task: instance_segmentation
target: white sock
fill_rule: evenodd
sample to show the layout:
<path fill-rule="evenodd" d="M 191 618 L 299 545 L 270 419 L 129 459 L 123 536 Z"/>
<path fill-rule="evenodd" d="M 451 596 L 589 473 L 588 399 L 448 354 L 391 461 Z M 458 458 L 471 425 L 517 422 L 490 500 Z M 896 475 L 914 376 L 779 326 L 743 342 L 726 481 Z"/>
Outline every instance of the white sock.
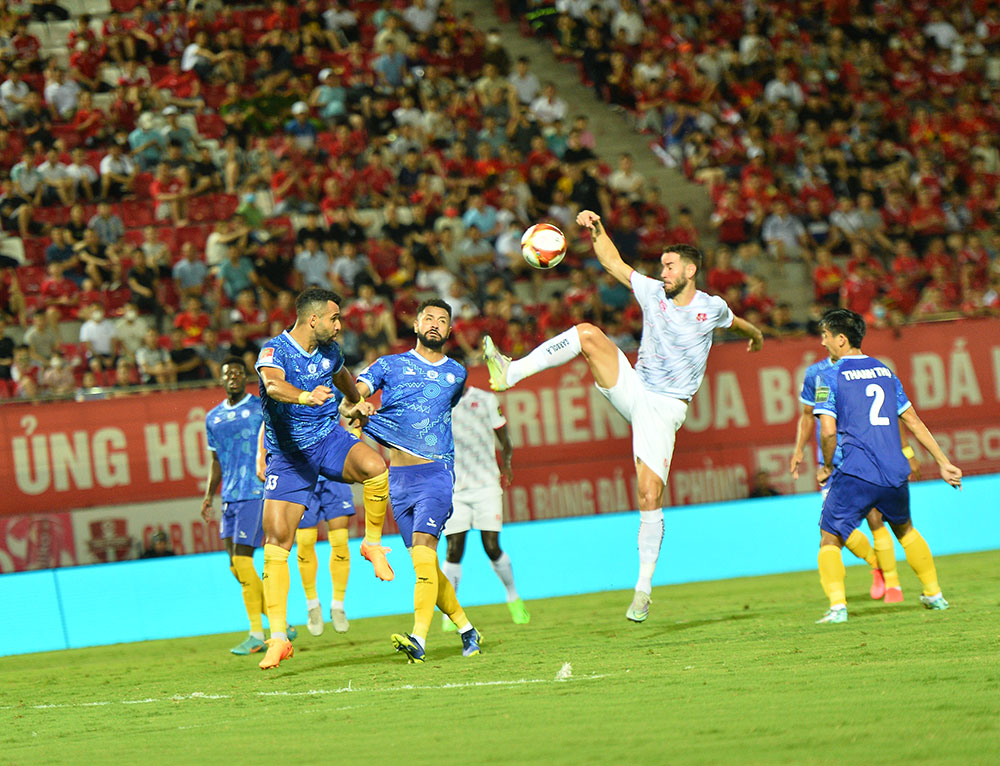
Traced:
<path fill-rule="evenodd" d="M 307 599 L 307 608 L 310 609 L 320 606 L 320 600 L 317 598 L 313 599 Z"/>
<path fill-rule="evenodd" d="M 511 562 L 506 552 L 502 552 L 500 557 L 496 560 L 491 562 L 494 571 L 500 579 L 505 587 L 507 592 L 507 601 L 512 602 L 518 600 L 519 596 L 515 586 Z"/>
<path fill-rule="evenodd" d="M 664 524 L 662 508 L 654 511 L 640 511 L 640 521 L 638 537 L 639 565 L 639 575 L 635 590 L 650 595 L 652 586 L 651 581 L 654 573 L 664 533 Z"/>
<path fill-rule="evenodd" d="M 577 327 L 574 326 L 538 346 L 523 358 L 512 362 L 507 371 L 507 382 L 511 387 L 522 380 L 543 370 L 564 364 L 581 353 L 581 343 Z"/>
<path fill-rule="evenodd" d="M 452 585 L 457 594 L 462 572 L 462 562 L 454 563 L 446 561 L 442 564 L 442 571 L 445 576 Z"/>
<path fill-rule="evenodd" d="M 339 601 L 333 600 L 331 603 L 331 610 L 337 610 L 344 611 L 344 601 Z"/>
<path fill-rule="evenodd" d="M 249 635 L 254 638 L 258 640 L 263 641 L 265 636 L 263 631 L 250 631 Z"/>
<path fill-rule="evenodd" d="M 410 637 L 422 650 L 425 649 L 425 639 L 415 635 L 410 634 Z"/>
<path fill-rule="evenodd" d="M 271 639 L 275 639 L 285 641 L 289 640 L 288 639 L 287 633 L 283 632 L 277 632 L 271 631 Z"/>
<path fill-rule="evenodd" d="M 459 627 L 458 630 L 461 635 L 473 629 L 473 627 L 470 622 L 466 622 L 464 625 Z"/>

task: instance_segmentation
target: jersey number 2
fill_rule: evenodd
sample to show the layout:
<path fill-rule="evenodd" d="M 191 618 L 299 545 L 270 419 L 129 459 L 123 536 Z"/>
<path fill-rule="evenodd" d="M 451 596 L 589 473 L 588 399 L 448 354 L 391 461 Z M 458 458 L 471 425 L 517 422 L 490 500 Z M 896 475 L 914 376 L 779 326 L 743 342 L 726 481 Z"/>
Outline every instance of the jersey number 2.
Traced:
<path fill-rule="evenodd" d="M 874 383 L 867 386 L 865 393 L 869 397 L 873 397 L 873 401 L 870 408 L 869 417 L 871 425 L 876 426 L 885 426 L 890 425 L 890 418 L 879 414 L 882 406 L 885 400 L 885 393 L 882 387 Z"/>

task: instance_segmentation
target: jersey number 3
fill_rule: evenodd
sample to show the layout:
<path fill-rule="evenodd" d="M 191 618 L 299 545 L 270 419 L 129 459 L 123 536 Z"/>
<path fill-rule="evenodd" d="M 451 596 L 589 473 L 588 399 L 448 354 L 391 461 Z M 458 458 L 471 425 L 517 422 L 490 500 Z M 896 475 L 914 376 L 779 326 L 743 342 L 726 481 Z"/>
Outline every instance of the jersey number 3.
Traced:
<path fill-rule="evenodd" d="M 876 426 L 885 426 L 890 425 L 890 419 L 884 415 L 880 415 L 880 411 L 885 400 L 885 392 L 883 388 L 873 383 L 868 385 L 865 392 L 867 397 L 873 397 L 873 401 L 870 408 L 869 417 L 871 425 Z"/>

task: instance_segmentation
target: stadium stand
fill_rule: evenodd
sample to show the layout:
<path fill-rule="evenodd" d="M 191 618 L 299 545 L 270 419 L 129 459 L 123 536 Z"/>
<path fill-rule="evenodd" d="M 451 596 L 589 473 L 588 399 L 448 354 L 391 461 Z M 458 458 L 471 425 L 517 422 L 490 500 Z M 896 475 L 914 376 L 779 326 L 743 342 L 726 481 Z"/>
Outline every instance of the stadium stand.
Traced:
<path fill-rule="evenodd" d="M 456 315 L 456 353 L 473 361 L 475 340 L 486 328 L 512 353 L 584 317 L 600 320 L 627 348 L 642 328 L 634 310 L 592 260 L 587 236 L 572 221 L 579 207 L 601 210 L 626 258 L 652 269 L 663 241 L 708 242 L 707 286 L 775 335 L 804 333 L 808 318 L 791 316 L 789 301 L 842 302 L 878 324 L 1000 312 L 1000 173 L 995 96 L 1000 85 L 1000 14 L 986 3 L 952 2 L 942 10 L 891 2 L 788 2 L 744 19 L 738 8 L 703 2 L 497 2 L 498 13 L 521 20 L 522 32 L 552 46 L 604 100 L 648 136 L 655 155 L 706 186 L 715 206 L 711 231 L 699 232 L 683 209 L 671 215 L 626 155 L 609 164 L 598 157 L 590 126 L 522 61 L 512 61 L 498 35 L 486 34 L 450 3 L 275 1 L 268 5 L 72 0 L 38 20 L 11 3 L 0 14 L 0 262 L 0 309 L 16 327 L 39 313 L 58 317 L 64 353 L 78 385 L 128 386 L 140 377 L 117 336 L 103 361 L 79 330 L 100 311 L 113 324 L 132 305 L 188 379 L 209 378 L 220 350 L 203 345 L 203 332 L 223 349 L 252 355 L 259 339 L 289 320 L 287 293 L 308 284 L 330 285 L 345 295 L 345 350 L 353 364 L 409 342 L 411 310 L 424 292 L 448 296 Z M 549 276 L 526 268 L 519 256 L 519 233 L 538 219 L 563 227 L 572 243 L 554 300 Z M 46 392 L 48 360 L 0 364 L 0 395 L 27 396 Z M 760 264 L 808 268 L 795 296 L 767 296 Z"/>

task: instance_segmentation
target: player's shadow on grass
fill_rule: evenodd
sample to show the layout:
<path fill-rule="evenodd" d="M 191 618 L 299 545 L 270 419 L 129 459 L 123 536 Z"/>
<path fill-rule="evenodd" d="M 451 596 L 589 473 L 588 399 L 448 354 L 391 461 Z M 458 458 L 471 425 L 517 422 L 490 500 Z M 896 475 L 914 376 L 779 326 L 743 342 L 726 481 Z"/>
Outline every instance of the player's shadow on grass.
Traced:
<path fill-rule="evenodd" d="M 683 620 L 660 626 L 656 633 L 651 635 L 665 634 L 703 626 L 750 619 L 759 619 L 765 615 L 749 612 L 742 612 L 716 617 L 691 620 Z"/>

